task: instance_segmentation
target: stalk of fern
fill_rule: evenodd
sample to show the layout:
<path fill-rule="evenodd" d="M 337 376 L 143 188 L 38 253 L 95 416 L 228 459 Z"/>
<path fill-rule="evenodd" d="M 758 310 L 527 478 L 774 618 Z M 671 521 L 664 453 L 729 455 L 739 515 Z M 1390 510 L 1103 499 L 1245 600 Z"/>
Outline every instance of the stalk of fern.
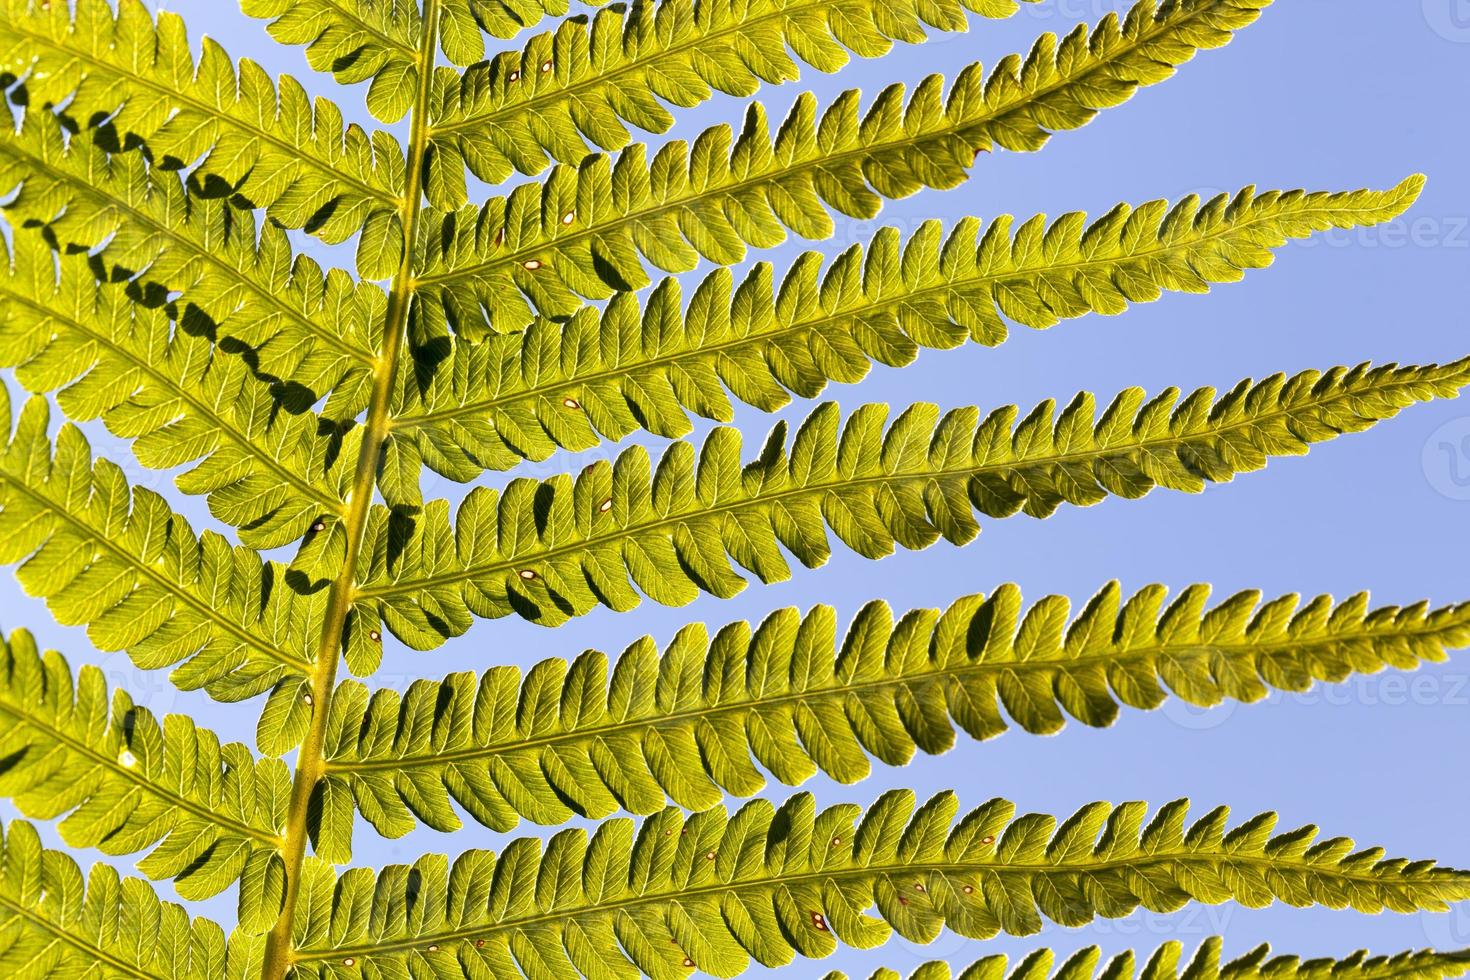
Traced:
<path fill-rule="evenodd" d="M 996 64 L 822 104 L 807 92 L 778 123 L 753 101 L 740 127 L 644 146 L 714 92 L 744 96 L 944 31 L 1016 14 L 1014 0 L 657 3 L 572 16 L 555 0 L 242 0 L 242 7 L 407 136 L 344 121 L 343 110 L 205 40 L 195 55 L 180 18 L 129 0 L 0 0 L 0 77 L 17 117 L 1 141 L 0 363 L 28 398 L 0 388 L 0 554 L 61 624 L 223 703 L 262 699 L 255 748 L 222 740 L 189 716 L 161 717 L 16 628 L 0 643 L 0 790 L 29 819 L 53 822 L 68 847 L 136 858 L 140 879 L 45 848 L 31 823 L 11 821 L 0 843 L 0 967 L 14 977 L 603 979 L 724 975 L 949 931 L 977 940 L 1198 903 L 1322 905 L 1368 912 L 1441 910 L 1470 897 L 1470 876 L 1255 817 L 1233 825 L 1224 807 L 1187 820 L 1187 802 L 1091 804 L 1060 821 L 996 798 L 962 815 L 955 794 L 884 793 L 866 807 L 760 797 L 770 779 L 795 787 L 820 772 L 841 782 L 1016 727 L 1043 736 L 1074 720 L 1097 729 L 1175 697 L 1202 708 L 1435 661 L 1470 642 L 1470 609 L 1241 593 L 1209 606 L 1209 587 L 1102 589 L 1075 614 L 1059 595 L 1024 606 L 1015 585 L 901 615 L 874 601 L 841 632 L 829 606 L 636 642 L 614 660 L 601 652 L 416 681 L 401 693 L 368 686 L 387 641 L 429 651 L 484 619 L 517 616 L 551 627 L 596 610 L 728 596 L 828 560 L 832 536 L 864 557 L 972 540 L 986 520 L 1221 483 L 1470 384 L 1470 362 L 1328 368 L 1215 389 L 1046 399 L 1033 410 L 820 405 L 749 452 L 727 424 L 694 445 L 692 416 L 729 424 L 737 402 L 766 413 L 930 351 L 1004 343 L 1012 322 L 1034 329 L 1239 279 L 1290 239 L 1397 218 L 1423 189 L 1417 174 L 1384 191 L 1263 191 L 1119 206 L 1106 213 L 887 228 L 836 256 L 732 270 L 751 250 L 832 235 L 834 214 L 870 219 L 886 200 L 960 185 L 985 151 L 1033 152 L 1252 23 L 1270 0 L 1149 0 Z M 1462 951 L 1304 961 L 1256 952 L 1225 964 L 1212 940 L 1182 969 L 1177 943 L 1146 953 L 1145 976 L 1451 978 L 1466 972 Z M 382 837 L 460 829 L 465 815 L 491 829 L 598 822 L 375 871 L 350 865 L 358 819 Z M 96 422 L 207 507 L 213 526 L 196 531 L 171 503 L 92 450 L 81 425 Z M 484 475 L 639 434 L 668 444 L 656 458 L 638 444 L 576 474 L 489 484 Z M 163 880 L 187 903 L 235 889 L 238 915 L 228 930 L 158 896 Z M 294 252 L 288 229 L 354 249 L 356 277 Z M 454 506 L 424 496 L 424 469 L 474 487 Z M 1008 976 L 1005 960 L 990 955 L 958 974 L 967 980 Z M 1038 949 L 1008 975 L 1047 977 L 1053 954 Z M 1100 969 L 1095 948 L 1057 968 L 1069 979 Z M 470 178 L 497 185 L 498 196 L 471 205 Z M 1111 978 L 1136 969 L 1128 953 L 1101 968 Z M 937 961 L 912 977 L 949 977 Z"/>

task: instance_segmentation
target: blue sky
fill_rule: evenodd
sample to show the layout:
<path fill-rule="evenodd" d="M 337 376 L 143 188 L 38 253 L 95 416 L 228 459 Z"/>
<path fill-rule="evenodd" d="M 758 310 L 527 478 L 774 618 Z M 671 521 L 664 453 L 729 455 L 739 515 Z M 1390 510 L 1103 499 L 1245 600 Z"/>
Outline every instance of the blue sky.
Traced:
<path fill-rule="evenodd" d="M 890 204 L 879 221 L 910 229 L 923 219 L 1105 210 L 1115 204 L 1242 187 L 1337 189 L 1390 186 L 1414 171 L 1428 174 L 1427 191 L 1409 215 L 1383 228 L 1333 234 L 1283 250 L 1275 266 L 1204 296 L 1173 296 L 1115 318 L 1087 317 L 1041 333 L 1018 328 L 1004 347 L 924 354 L 910 369 L 877 369 L 861 386 L 828 389 L 846 408 L 870 401 L 992 407 L 1091 390 L 1106 398 L 1127 385 L 1225 388 L 1242 378 L 1366 360 L 1445 361 L 1468 354 L 1464 295 L 1470 271 L 1470 176 L 1464 91 L 1470 60 L 1470 4 L 1465 0 L 1282 0 L 1227 48 L 1203 54 L 1176 76 L 1034 154 L 984 155 L 964 188 Z M 683 623 L 758 619 L 779 606 L 831 603 L 844 619 L 873 597 L 899 608 L 946 605 L 958 596 L 1017 581 L 1029 598 L 1061 592 L 1080 604 L 1111 577 L 1125 584 L 1213 582 L 1220 597 L 1239 589 L 1345 595 L 1368 588 L 1378 602 L 1470 600 L 1465 531 L 1470 514 L 1470 402 L 1439 402 L 1197 496 L 1157 493 L 1144 500 L 989 522 L 973 546 L 901 553 L 876 565 L 840 548 L 824 569 L 797 572 L 790 582 L 676 610 L 647 605 L 632 615 L 596 612 L 553 633 L 515 620 L 486 623 L 431 655 L 390 648 L 384 666 L 386 683 L 597 648 L 614 653 L 645 632 L 665 641 Z M 1283 828 L 1310 822 L 1400 855 L 1470 867 L 1464 749 L 1470 736 L 1470 690 L 1464 656 L 1406 679 L 1387 675 L 1204 715 L 1175 706 L 1153 713 L 1128 712 L 1107 732 L 1072 726 L 1051 739 L 1015 734 L 875 774 L 856 788 L 811 782 L 821 802 L 870 801 L 887 788 L 909 785 L 923 795 L 952 787 L 966 808 L 1003 795 L 1023 809 L 1065 813 L 1088 801 L 1192 797 L 1199 812 L 1224 802 L 1242 819 L 1262 809 L 1280 810 Z M 972 944 L 947 936 L 928 951 L 894 940 L 884 949 L 793 966 L 790 976 L 817 976 L 826 968 L 908 967 L 932 954 L 960 963 L 989 952 L 1027 950 L 1045 941 L 1065 952 L 1095 942 L 1110 950 L 1223 933 L 1231 953 L 1269 939 L 1280 950 L 1316 955 L 1425 946 L 1470 947 L 1470 910 L 1439 916 L 1381 916 L 1279 907 L 1253 911 L 1228 906 L 1047 931 L 1043 938 Z M 807 70 L 801 82 L 760 94 L 775 117 L 807 86 L 825 98 L 846 87 L 865 91 L 1025 50 L 1035 36 L 1125 8 L 1108 0 L 1045 0 L 1003 23 L 976 21 L 970 30 L 826 77 Z M 90 647 L 82 630 L 55 628 L 42 604 L 23 596 L 7 575 L 0 583 L 3 628 L 26 625 L 75 662 L 96 661 L 154 711 L 194 710 L 228 737 L 250 741 L 258 705 L 211 706 Z M 168 0 L 193 26 L 276 72 L 309 75 L 300 51 L 276 47 L 262 27 L 219 0 Z M 500 846 L 501 838 L 478 827 L 451 838 L 428 830 L 388 844 L 361 828 L 356 854 L 364 864 L 409 860 L 421 851 Z M 722 96 L 683 116 L 674 136 L 740 117 L 743 103 Z M 873 226 L 840 221 L 830 252 L 870 234 Z M 754 443 L 771 419 L 745 410 L 738 421 Z M 347 111 L 363 118 L 361 89 L 340 96 Z M 768 252 L 780 270 L 806 242 Z M 181 506 L 200 527 L 209 519 L 193 500 Z M 797 402 L 780 416 L 799 420 L 811 406 Z M 226 917 L 233 901 L 209 903 L 208 912 Z M 332 93 L 330 81 L 314 77 L 313 91 Z"/>

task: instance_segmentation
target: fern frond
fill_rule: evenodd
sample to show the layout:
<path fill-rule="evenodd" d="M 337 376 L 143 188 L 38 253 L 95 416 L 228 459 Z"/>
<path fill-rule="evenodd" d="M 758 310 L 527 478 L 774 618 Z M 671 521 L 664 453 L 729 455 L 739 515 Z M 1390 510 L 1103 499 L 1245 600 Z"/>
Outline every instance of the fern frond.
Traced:
<path fill-rule="evenodd" d="M 661 604 L 680 605 L 704 592 L 731 597 L 745 586 L 729 558 L 768 583 L 790 575 L 781 545 L 809 568 L 823 564 L 831 552 L 826 526 L 857 553 L 877 559 L 897 545 L 920 550 L 941 538 L 963 545 L 979 532 L 972 510 L 996 518 L 1023 511 L 1044 518 L 1064 503 L 1089 506 L 1111 494 L 1136 499 L 1156 486 L 1192 492 L 1263 467 L 1270 456 L 1303 454 L 1310 444 L 1366 428 L 1416 401 L 1453 396 L 1470 381 L 1470 358 L 1442 366 L 1337 368 L 1242 382 L 1218 398 L 1206 387 L 1182 398 L 1176 388 L 1149 399 L 1140 388 L 1124 390 L 1098 418 L 1093 396 L 1081 393 L 1059 413 L 1049 399 L 1020 421 L 1015 406 L 998 409 L 982 421 L 973 407 L 941 414 L 933 404 L 906 409 L 885 431 L 887 405 L 865 405 L 840 425 L 836 404 L 820 405 L 786 446 L 784 423 L 773 431 L 757 460 L 741 467 L 741 435 L 733 429 L 716 429 L 698 452 L 687 442 L 674 443 L 654 469 L 643 447 L 630 448 L 612 465 L 600 461 L 573 477 L 512 481 L 502 494 L 478 486 L 462 501 L 452 528 L 447 501 L 431 502 L 408 528 L 402 514 L 416 505 L 417 483 L 391 483 L 384 491 L 400 515 L 378 506 L 368 530 L 355 630 L 376 631 L 379 618 L 410 647 L 428 649 L 469 628 L 473 615 L 492 618 L 513 613 L 550 626 L 601 605 L 624 611 L 640 603 L 639 590 Z"/>
<path fill-rule="evenodd" d="M 407 112 L 418 84 L 417 54 L 422 18 L 417 3 L 407 0 L 241 0 L 241 10 L 247 15 L 270 20 L 267 31 L 280 44 L 304 47 L 307 61 L 315 71 L 330 73 L 338 83 L 352 84 L 372 79 L 365 99 L 370 112 L 383 122 L 397 122 Z"/>
<path fill-rule="evenodd" d="M 103 651 L 125 650 L 139 667 L 154 669 L 183 662 L 169 677 L 182 690 L 204 689 L 220 700 L 242 700 L 279 684 L 294 685 L 308 670 L 325 599 L 298 593 L 284 585 L 282 570 L 267 564 L 251 549 L 231 546 L 222 536 L 207 531 L 201 538 L 156 492 L 130 486 L 119 466 L 105 458 L 94 461 L 84 435 L 70 423 L 60 428 L 53 444 L 48 435 L 49 409 L 44 399 L 32 398 L 13 422 L 8 395 L 0 385 L 0 418 L 7 441 L 0 453 L 0 562 L 23 563 L 15 574 L 28 593 L 45 597 L 55 618 L 64 625 L 86 625 L 90 640 Z"/>
<path fill-rule="evenodd" d="M 140 0 L 118 0 L 116 13 L 106 0 L 76 0 L 75 4 L 0 0 L 0 73 L 20 78 L 32 105 L 63 105 L 67 115 L 84 123 L 104 117 L 118 132 L 144 140 L 155 159 L 170 169 L 195 164 L 286 227 L 307 229 L 330 244 L 345 241 L 374 219 L 387 222 L 404 190 L 404 152 L 391 135 L 344 124 L 341 110 L 324 98 L 313 102 L 298 82 L 284 75 L 278 84 L 248 58 L 235 63 L 216 42 L 206 37 L 196 64 L 181 17 L 171 12 L 150 13 Z"/>
<path fill-rule="evenodd" d="M 246 978 L 259 968 L 261 943 L 239 932 L 228 940 L 219 926 L 199 916 L 191 920 L 185 907 L 159 900 L 152 887 L 137 878 L 122 878 L 108 865 L 96 863 L 85 878 L 74 860 L 65 853 L 44 848 L 32 825 L 19 821 L 0 825 L 0 973 L 13 978 L 101 977 L 131 980 L 204 980 Z"/>
<path fill-rule="evenodd" d="M 0 366 L 14 369 L 15 379 L 33 393 L 59 392 L 58 401 L 68 417 L 79 422 L 102 418 L 113 434 L 130 440 L 142 465 L 161 470 L 197 463 L 174 481 L 185 492 L 207 494 L 212 515 L 241 530 L 241 541 L 258 548 L 278 547 L 301 539 L 322 515 L 340 516 L 351 469 L 331 440 L 320 437 L 315 414 L 295 415 L 280 410 L 270 386 L 254 378 L 244 358 L 218 353 L 198 315 L 174 324 L 168 308 L 149 303 L 139 292 L 121 285 L 99 285 L 86 254 L 68 253 L 56 257 L 38 235 L 20 235 L 12 253 L 0 238 Z"/>
<path fill-rule="evenodd" d="M 382 122 L 396 122 L 408 113 L 419 84 L 418 53 L 425 24 L 419 5 L 409 0 L 242 0 L 245 14 L 271 20 L 268 29 L 274 39 L 284 44 L 304 46 L 308 62 L 318 71 L 329 72 L 339 83 L 350 84 L 372 80 L 365 98 L 369 111 Z M 485 57 L 484 33 L 501 38 L 512 38 L 548 15 L 559 16 L 568 12 L 568 0 L 437 0 L 436 5 L 438 47 L 452 64 L 469 65 Z M 458 73 L 446 69 L 438 74 L 458 82 Z M 454 83 L 435 79 L 440 88 Z M 604 0 L 588 0 L 593 7 Z"/>
<path fill-rule="evenodd" d="M 162 723 L 120 689 L 109 692 L 101 669 L 85 664 L 75 681 L 67 661 L 57 653 L 40 654 L 30 634 L 18 630 L 0 645 L 0 794 L 13 800 L 19 811 L 34 819 L 57 820 L 62 839 L 71 847 L 95 847 L 114 856 L 152 849 L 137 865 L 152 880 L 173 879 L 180 896 L 192 900 L 213 896 L 242 877 L 258 886 L 241 890 L 241 921 L 261 932 L 273 922 L 280 903 L 262 905 L 259 884 L 273 877 L 279 887 L 278 830 L 286 821 L 291 776 L 280 759 L 255 760 L 240 743 L 221 745 L 217 735 L 181 715 L 168 715 Z"/>
<path fill-rule="evenodd" d="M 517 172 L 536 175 L 552 160 L 575 165 L 593 148 L 621 150 L 631 139 L 627 124 L 651 133 L 665 133 L 675 121 L 665 103 L 684 108 L 697 106 L 716 92 L 751 97 L 763 82 L 780 85 L 800 76 L 796 58 L 823 72 L 835 72 L 847 62 L 849 49 L 863 58 L 885 54 L 895 41 L 923 42 L 926 26 L 942 31 L 966 31 L 966 11 L 999 20 L 1020 10 L 1017 0 L 946 0 L 942 4 L 908 0 L 879 4 L 869 0 L 725 0 L 697 4 L 690 0 L 664 0 L 601 10 L 589 24 L 581 17 L 565 20 L 556 31 L 536 35 L 518 52 L 506 52 L 471 68 L 444 89 L 432 112 L 432 156 L 426 188 L 431 204 L 450 211 L 466 204 L 465 170 L 485 181 L 499 184 Z"/>
<path fill-rule="evenodd" d="M 19 131 L 0 126 L 0 197 L 11 197 L 3 210 L 13 226 L 36 226 L 58 246 L 93 251 L 106 246 L 100 259 L 105 277 L 136 279 L 151 290 L 182 294 L 176 304 L 191 305 L 207 316 L 209 331 L 249 346 L 252 367 L 264 377 L 306 390 L 309 402 L 331 391 L 325 410 L 333 418 L 351 418 L 364 408 L 370 387 L 373 356 L 386 302 L 380 287 L 354 281 L 342 270 L 323 271 L 310 257 L 294 255 L 286 235 L 274 221 L 257 222 L 251 210 L 200 191 L 198 184 L 148 164 L 142 153 L 107 154 L 87 133 L 67 139 L 53 113 L 29 112 Z"/>
<path fill-rule="evenodd" d="M 1067 626 L 1069 602 L 1050 595 L 1024 611 L 1015 585 L 960 599 L 946 610 L 917 609 L 897 619 L 882 601 L 863 607 L 840 642 L 832 608 L 781 609 L 757 626 L 735 622 L 710 635 L 701 624 L 682 628 L 660 657 L 651 636 L 632 644 L 612 666 L 600 651 L 541 661 L 523 678 L 514 666 L 414 682 L 403 695 L 347 681 L 334 696 L 327 748 L 328 801 L 357 808 L 384 836 L 399 837 L 421 820 L 440 831 L 459 829 L 452 800 L 493 830 L 510 830 L 520 817 L 550 826 L 579 815 L 601 818 L 623 809 L 644 815 L 672 802 L 691 811 L 717 805 L 725 792 L 748 797 L 766 785 L 752 758 L 784 784 L 798 785 L 820 771 L 840 783 L 854 783 L 869 775 L 869 754 L 889 765 L 905 765 L 917 750 L 936 755 L 953 747 L 955 726 L 975 739 L 991 739 L 1007 730 L 1007 715 L 1028 733 L 1052 734 L 1071 717 L 1096 728 L 1112 725 L 1122 704 L 1149 711 L 1171 693 L 1194 706 L 1260 701 L 1273 689 L 1297 691 L 1390 667 L 1405 670 L 1446 659 L 1446 651 L 1470 645 L 1470 603 L 1430 610 L 1426 604 L 1370 609 L 1364 592 L 1337 604 L 1321 595 L 1302 606 L 1293 594 L 1262 604 L 1259 591 L 1237 593 L 1206 612 L 1209 586 L 1189 586 L 1165 609 L 1166 588 L 1152 585 L 1125 600 L 1117 583 L 1107 584 Z"/>
<path fill-rule="evenodd" d="M 822 274 L 819 253 L 801 255 L 777 287 L 769 265 L 761 262 L 737 286 L 729 270 L 716 270 L 698 287 L 684 312 L 678 281 L 666 278 L 640 310 L 633 294 L 617 294 L 604 311 L 585 306 L 566 324 L 539 319 L 526 331 L 473 343 L 455 342 L 446 361 L 430 373 L 422 363 L 404 366 L 394 424 L 396 439 L 413 439 L 425 466 L 453 479 L 471 481 L 485 469 L 509 469 L 525 458 L 541 460 L 560 447 L 579 451 L 642 429 L 672 439 L 690 431 L 689 412 L 727 423 L 734 417 L 728 394 L 767 412 L 782 407 L 791 396 L 817 397 L 829 380 L 852 384 L 862 379 L 873 362 L 902 367 L 923 348 L 949 349 L 971 340 L 991 347 L 1006 339 L 1006 318 L 1037 329 L 1090 312 L 1120 313 L 1131 303 L 1153 301 L 1165 290 L 1200 292 L 1272 262 L 1271 248 L 1328 228 L 1381 223 L 1401 214 L 1417 197 L 1424 179 L 1415 175 L 1391 190 L 1340 193 L 1244 190 L 1235 196 L 1118 206 L 1089 225 L 1080 212 L 1047 223 L 1041 214 L 1016 225 L 1008 215 L 983 226 L 965 218 L 944 237 L 939 221 L 928 221 L 902 245 L 897 229 L 883 228 L 868 247 L 851 246 Z"/>
<path fill-rule="evenodd" d="M 333 977 L 340 964 L 404 976 L 413 964 L 438 977 L 526 976 L 531 980 L 558 977 L 683 977 L 693 970 L 729 978 L 756 961 L 768 967 L 828 955 L 841 944 L 870 949 L 896 933 L 913 942 L 931 942 L 945 927 L 970 938 L 1035 934 L 1046 919 L 1071 927 L 1137 910 L 1174 911 L 1188 902 L 1317 905 L 1367 912 L 1437 910 L 1470 896 L 1470 872 L 1434 868 L 1432 862 L 1383 859 L 1381 848 L 1359 851 L 1344 837 L 1313 843 L 1317 828 L 1305 827 L 1272 837 L 1276 815 L 1261 814 L 1227 832 L 1228 810 L 1217 807 L 1186 829 L 1187 802 L 1168 803 L 1144 828 L 1145 805 L 1091 803 L 1063 822 L 1037 813 L 1014 818 L 1014 805 L 994 799 L 955 823 L 957 800 L 944 792 L 916 809 L 913 794 L 900 790 L 886 795 L 866 811 L 847 803 L 818 812 L 810 794 L 799 793 L 777 809 L 767 800 L 754 800 L 729 817 L 721 807 L 688 816 L 671 808 L 647 819 L 636 834 L 629 819 L 607 820 L 590 837 L 582 828 L 560 832 L 547 841 L 519 838 L 498 855 L 471 850 L 453 862 L 436 855 L 374 875 L 364 868 L 335 877 L 330 866 L 314 862 L 304 878 L 296 969 L 305 977 Z"/>
<path fill-rule="evenodd" d="M 1373 956 L 1362 949 L 1342 959 L 1321 958 L 1305 959 L 1292 955 L 1273 955 L 1266 943 L 1232 960 L 1223 961 L 1221 937 L 1210 937 L 1203 941 L 1186 964 L 1182 959 L 1183 945 L 1177 941 L 1165 942 L 1140 964 L 1132 950 L 1119 953 L 1104 962 L 1100 948 L 1093 946 L 1078 951 L 1059 964 L 1051 949 L 1040 949 L 1010 965 L 1005 955 L 988 955 L 955 974 L 947 963 L 934 960 L 920 965 L 909 974 L 909 980 L 1015 980 L 1199 980 L 1450 980 L 1470 972 L 1470 951 L 1442 952 L 1429 949 Z M 901 973 L 884 967 L 874 972 L 868 980 L 900 980 Z M 833 971 L 822 980 L 848 980 L 847 974 Z"/>
<path fill-rule="evenodd" d="M 640 143 L 618 156 L 592 155 L 576 167 L 558 166 L 541 182 L 520 186 L 507 197 L 450 213 L 426 210 L 418 281 L 425 321 L 418 329 L 429 333 L 520 330 L 533 319 L 532 308 L 549 317 L 572 316 L 585 298 L 598 299 L 649 283 L 644 261 L 667 271 L 688 271 L 702 258 L 726 266 L 742 259 L 747 246 L 768 247 L 784 241 L 787 229 L 807 238 L 827 238 L 834 227 L 828 208 L 862 219 L 876 215 L 883 199 L 905 198 L 923 188 L 950 189 L 963 181 L 977 154 L 995 145 L 1021 151 L 1041 148 L 1052 132 L 1080 127 L 1104 108 L 1126 101 L 1138 87 L 1164 80 L 1199 48 L 1219 46 L 1254 19 L 1271 0 L 1184 0 L 1156 8 L 1153 0 L 1141 0 L 1122 23 L 1111 13 L 1090 33 L 1083 25 L 1059 42 L 1048 33 L 1025 59 L 1008 55 L 987 77 L 977 63 L 958 73 L 946 97 L 939 75 L 925 77 L 905 104 L 903 85 L 885 88 L 860 117 L 858 92 L 844 92 L 818 117 L 815 96 L 799 96 L 773 142 L 762 105 L 752 104 L 738 140 L 728 125 L 707 129 L 691 144 L 671 141 L 650 160 Z"/>

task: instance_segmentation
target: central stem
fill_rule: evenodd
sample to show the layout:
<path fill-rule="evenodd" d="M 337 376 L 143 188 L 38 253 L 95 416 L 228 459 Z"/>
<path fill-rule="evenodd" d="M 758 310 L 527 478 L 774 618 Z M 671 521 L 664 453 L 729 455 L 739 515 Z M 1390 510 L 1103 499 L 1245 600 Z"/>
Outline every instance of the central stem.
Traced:
<path fill-rule="evenodd" d="M 344 523 L 346 546 L 342 569 L 332 583 L 318 649 L 310 675 L 312 713 L 309 728 L 297 756 L 283 850 L 286 878 L 283 908 L 267 940 L 261 980 L 283 980 L 294 959 L 292 936 L 308 834 L 307 818 L 312 795 L 325 771 L 323 749 L 344 628 L 355 596 L 355 572 L 371 508 L 379 458 L 389 430 L 389 414 L 395 374 L 413 296 L 413 250 L 423 193 L 424 158 L 429 134 L 428 111 L 434 65 L 440 0 L 424 0 L 421 37 L 417 54 L 418 82 L 410 123 L 407 165 L 407 187 L 398 209 L 403 236 L 401 260 L 393 278 L 387 307 L 383 346 L 375 364 L 373 386 Z"/>

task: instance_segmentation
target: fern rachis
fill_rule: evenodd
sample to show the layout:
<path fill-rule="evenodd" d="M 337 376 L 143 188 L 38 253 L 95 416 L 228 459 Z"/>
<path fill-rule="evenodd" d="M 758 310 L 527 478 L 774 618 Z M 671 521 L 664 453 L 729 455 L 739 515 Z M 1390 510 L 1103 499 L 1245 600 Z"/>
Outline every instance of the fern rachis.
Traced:
<path fill-rule="evenodd" d="M 11 822 L 0 841 L 0 968 L 18 976 L 574 978 L 720 976 L 951 930 L 975 940 L 1201 901 L 1419 911 L 1470 899 L 1466 873 L 1392 858 L 1304 828 L 1275 835 L 1271 813 L 1230 828 L 1222 807 L 1186 825 L 1186 805 L 1090 804 L 1062 822 L 993 799 L 961 817 L 956 796 L 887 792 L 865 807 L 759 797 L 769 778 L 794 787 L 820 772 L 841 782 L 1016 728 L 1049 735 L 1073 719 L 1096 729 L 1174 697 L 1201 707 L 1441 660 L 1470 639 L 1466 605 L 1393 607 L 1242 592 L 1207 609 L 1208 588 L 1104 588 L 1073 617 L 1058 595 L 1023 606 L 1014 585 L 900 616 L 870 603 L 841 635 L 830 607 L 637 641 L 614 660 L 597 651 L 374 690 L 367 685 L 390 641 L 426 651 L 488 619 L 516 615 L 549 627 L 592 611 L 724 596 L 827 562 L 836 538 L 863 557 L 974 539 L 980 521 L 1226 481 L 1470 384 L 1470 362 L 1330 368 L 1189 393 L 1128 388 L 1100 410 L 1092 394 L 1020 410 L 816 406 L 789 437 L 782 422 L 749 459 L 734 427 L 689 442 L 692 415 L 730 423 L 736 401 L 767 413 L 930 351 L 1004 343 L 1012 322 L 1035 328 L 1237 280 L 1292 238 L 1395 219 L 1416 200 L 1422 176 L 1383 191 L 1258 191 L 1061 215 L 884 230 L 826 263 L 818 251 L 732 275 L 749 250 L 832 233 L 833 213 L 868 218 L 888 199 L 959 185 L 988 150 L 1035 151 L 1254 22 L 1268 0 L 1150 0 L 984 68 L 819 104 L 804 94 L 774 132 L 758 102 L 744 120 L 650 150 L 631 138 L 668 130 L 674 107 L 796 80 L 799 61 L 820 70 L 1016 12 L 1013 0 L 657 3 L 572 17 L 495 55 L 486 42 L 567 12 L 551 0 L 242 0 L 243 8 L 342 85 L 365 84 L 369 112 L 405 126 L 401 141 L 206 41 L 191 48 L 181 19 L 130 0 L 0 0 L 0 77 L 18 117 L 0 141 L 0 363 L 30 399 L 2 395 L 0 554 L 61 623 L 223 703 L 263 698 L 252 750 L 178 715 L 163 718 L 14 629 L 0 646 L 0 793 L 73 846 L 125 857 L 190 903 L 234 888 L 238 914 L 228 930 L 160 900 L 150 884 L 45 848 L 31 824 Z M 1185 976 L 1447 980 L 1466 971 L 1455 950 L 1296 964 L 1255 952 L 1225 965 L 1211 940 Z M 462 828 L 461 813 L 494 830 L 591 818 L 597 825 L 372 871 L 349 867 L 357 818 L 383 837 Z M 93 452 L 80 424 L 97 421 L 207 507 L 214 526 L 197 532 L 171 503 Z M 637 434 L 670 442 L 660 454 L 637 445 L 578 473 L 484 485 L 483 474 Z M 295 253 L 283 228 L 355 248 L 356 278 Z M 474 486 L 458 504 L 424 497 L 424 468 Z M 1150 952 L 1147 976 L 1180 975 L 1177 945 Z M 467 176 L 506 185 L 501 196 L 470 206 Z M 999 980 L 1006 963 L 989 956 L 963 972 L 965 980 Z M 1038 950 L 1012 976 L 1045 977 L 1052 954 Z M 1069 979 L 1096 973 L 1096 949 L 1061 968 Z M 706 262 L 718 266 L 688 290 L 671 277 Z"/>

